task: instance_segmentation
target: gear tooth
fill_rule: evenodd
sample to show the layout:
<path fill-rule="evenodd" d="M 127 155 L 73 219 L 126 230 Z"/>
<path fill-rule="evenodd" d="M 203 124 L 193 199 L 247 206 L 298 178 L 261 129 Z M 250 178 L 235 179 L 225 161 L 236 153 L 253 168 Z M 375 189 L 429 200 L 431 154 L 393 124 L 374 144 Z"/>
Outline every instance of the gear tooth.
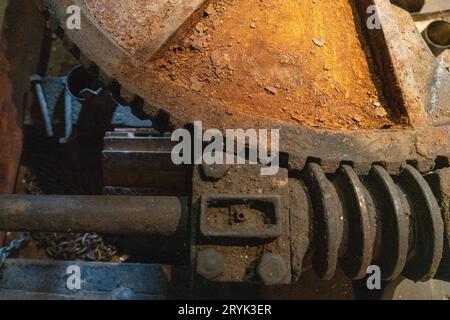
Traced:
<path fill-rule="evenodd" d="M 79 60 L 81 55 L 81 52 L 79 48 L 70 38 L 60 26 L 58 25 L 56 30 L 54 31 L 57 36 L 62 39 L 62 42 L 64 46 L 72 55 L 75 59 Z"/>
<path fill-rule="evenodd" d="M 352 163 L 352 167 L 357 174 L 360 175 L 368 175 L 369 171 L 370 172 L 372 165 L 372 163 L 370 162 L 360 162 L 356 164 Z"/>
<path fill-rule="evenodd" d="M 435 165 L 435 160 L 433 159 L 422 159 L 414 161 L 415 162 L 415 166 L 419 172 L 424 174 L 429 172 L 432 171 Z"/>
<path fill-rule="evenodd" d="M 321 159 L 320 162 L 322 170 L 328 172 L 334 172 L 338 170 L 340 166 L 340 161 L 332 160 Z"/>
<path fill-rule="evenodd" d="M 389 174 L 393 175 L 397 175 L 401 173 L 406 166 L 407 165 L 405 161 L 399 161 L 397 162 L 390 162 L 385 164 L 384 167 Z"/>
<path fill-rule="evenodd" d="M 99 73 L 99 69 L 98 67 L 93 60 L 89 59 L 85 54 L 81 53 L 79 59 L 80 64 L 81 64 L 86 71 L 93 77 L 98 77 Z"/>
<path fill-rule="evenodd" d="M 122 86 L 120 89 L 120 97 L 123 102 L 127 105 L 131 105 L 133 102 L 136 96 L 135 94 L 126 88 Z"/>
<path fill-rule="evenodd" d="M 109 88 L 115 82 L 114 78 L 110 75 L 106 73 L 102 70 L 99 70 L 98 79 L 99 77 L 100 82 L 102 82 L 105 86 Z"/>

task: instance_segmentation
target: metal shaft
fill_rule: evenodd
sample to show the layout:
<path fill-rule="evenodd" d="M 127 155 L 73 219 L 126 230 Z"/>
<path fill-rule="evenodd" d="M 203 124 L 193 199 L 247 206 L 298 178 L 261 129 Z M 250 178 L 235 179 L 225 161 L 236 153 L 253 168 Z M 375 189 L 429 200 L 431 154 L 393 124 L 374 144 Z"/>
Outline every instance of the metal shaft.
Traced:
<path fill-rule="evenodd" d="M 45 96 L 42 86 L 40 83 L 35 83 L 34 86 L 35 90 L 41 110 L 45 125 L 47 136 L 52 137 L 53 137 L 54 133 L 53 132 L 52 124 L 46 99 Z"/>
<path fill-rule="evenodd" d="M 73 127 L 72 122 L 72 96 L 69 91 L 67 85 L 67 80 L 65 80 L 64 99 L 64 108 L 65 130 L 65 135 L 64 137 L 59 139 L 60 143 L 64 144 L 68 142 L 72 134 Z"/>
<path fill-rule="evenodd" d="M 0 195 L 0 230 L 15 231 L 69 232 L 96 232 L 102 234 L 120 235 L 133 234 L 138 234 L 156 236 L 185 236 L 187 232 L 188 218 L 188 199 L 181 197 L 145 197 L 123 196 L 64 196 Z"/>

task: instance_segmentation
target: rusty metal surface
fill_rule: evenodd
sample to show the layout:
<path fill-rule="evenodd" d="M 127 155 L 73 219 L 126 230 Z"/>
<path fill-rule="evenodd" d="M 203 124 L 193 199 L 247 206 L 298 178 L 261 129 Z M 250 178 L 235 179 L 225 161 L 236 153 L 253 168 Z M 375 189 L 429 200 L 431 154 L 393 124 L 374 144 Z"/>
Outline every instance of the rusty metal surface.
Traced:
<path fill-rule="evenodd" d="M 314 271 L 321 278 L 332 279 L 341 264 L 347 276 L 356 280 L 363 278 L 368 265 L 373 262 L 383 267 L 383 279 L 392 280 L 403 274 L 416 281 L 425 281 L 435 276 L 445 277 L 448 266 L 448 220 L 445 203 L 443 216 L 436 200 L 446 198 L 433 193 L 421 174 L 449 164 L 450 146 L 448 127 L 449 75 L 433 61 L 410 17 L 386 0 L 363 0 L 357 2 L 361 20 L 365 19 L 367 6 L 374 4 L 378 7 L 383 28 L 366 32 L 377 68 L 376 74 L 384 84 L 383 90 L 392 109 L 401 119 L 396 126 L 379 129 L 364 129 L 353 131 L 339 131 L 328 128 L 317 129 L 267 118 L 229 112 L 220 102 L 184 90 L 175 84 L 164 82 L 145 66 L 156 53 L 163 53 L 178 36 L 175 31 L 182 27 L 192 27 L 197 18 L 189 15 L 201 6 L 201 0 L 187 11 L 176 11 L 173 17 L 181 17 L 162 36 L 159 43 L 152 33 L 131 55 L 127 44 L 113 41 L 102 20 L 83 7 L 83 31 L 65 30 L 66 6 L 81 1 L 37 1 L 50 15 L 60 36 L 85 66 L 102 80 L 115 97 L 136 107 L 143 108 L 165 128 L 184 126 L 195 120 L 204 120 L 204 127 L 233 128 L 268 127 L 281 129 L 281 151 L 287 158 L 287 164 L 277 177 L 262 179 L 256 172 L 257 168 L 194 168 L 192 210 L 189 226 L 182 224 L 183 233 L 190 231 L 192 268 L 197 281 L 207 280 L 221 282 L 256 282 L 270 286 L 290 283 L 301 275 L 303 259 L 312 258 Z M 180 176 L 164 180 L 151 181 L 160 169 L 167 170 L 171 146 L 155 139 L 111 136 L 106 138 L 104 157 L 106 183 L 105 193 L 140 192 L 146 187 L 164 188 L 173 185 Z M 158 225 L 166 220 L 154 219 L 147 225 L 143 223 L 143 204 L 138 219 L 116 220 L 121 231 L 140 232 L 141 228 L 154 233 L 160 232 Z M 282 200 L 274 212 L 275 223 L 248 202 L 256 193 L 263 197 L 278 197 Z M 89 204 L 101 222 L 92 220 L 79 211 L 74 211 L 86 225 L 108 225 L 106 230 L 120 232 L 106 222 L 107 213 L 99 207 L 106 203 Z M 215 198 L 228 202 L 225 210 L 211 210 L 204 195 L 213 194 Z M 260 230 L 249 229 L 243 218 L 248 213 L 255 217 Z M 309 169 L 309 177 L 302 176 L 296 181 L 288 173 Z M 283 230 L 266 237 L 264 231 L 273 224 Z M 118 197 L 116 210 L 122 209 L 127 212 L 125 198 Z M 175 233 L 176 224 L 171 217 L 167 233 Z M 149 168 L 145 176 L 136 176 L 137 168 Z M 120 177 L 116 175 L 123 166 L 131 174 Z M 11 225 L 13 220 L 0 220 L 0 224 Z M 306 201 L 290 201 L 293 195 Z M 152 165 L 145 164 L 152 153 Z M 417 61 L 425 61 L 420 67 L 413 64 Z M 68 225 L 57 219 L 60 228 Z M 130 158 L 129 151 L 136 154 Z M 107 49 L 109 56 L 102 54 Z"/>
<path fill-rule="evenodd" d="M 343 165 L 336 175 L 326 177 L 318 164 L 310 164 L 312 178 L 302 177 L 288 179 L 287 170 L 282 170 L 276 177 L 260 177 L 254 174 L 259 167 L 229 167 L 220 179 L 211 180 L 204 176 L 201 167 L 194 167 L 192 211 L 189 224 L 187 199 L 172 197 L 32 196 L 0 196 L 0 227 L 12 230 L 49 231 L 93 231 L 109 234 L 144 234 L 183 241 L 190 235 L 192 267 L 197 285 L 204 279 L 215 282 L 238 283 L 262 283 L 268 286 L 294 283 L 301 273 L 303 264 L 312 257 L 314 271 L 319 278 L 330 280 L 335 276 L 339 262 L 348 277 L 356 280 L 363 279 L 366 266 L 371 263 L 381 266 L 383 279 L 391 281 L 403 275 L 415 281 L 426 281 L 436 276 L 445 279 L 448 268 L 448 232 L 443 231 L 448 219 L 448 208 L 443 206 L 443 217 L 436 198 L 447 201 L 438 191 L 434 196 L 429 185 L 418 171 L 409 165 L 395 180 L 380 166 L 375 166 L 369 176 L 359 176 L 347 165 Z M 277 204 L 271 212 L 254 202 L 269 200 Z M 267 233 L 269 226 L 280 226 L 282 233 Z M 301 197 L 296 201 L 291 202 L 293 194 Z M 214 196 L 205 199 L 204 195 L 213 192 Z M 242 184 L 243 178 L 254 183 Z M 257 223 L 244 224 L 255 219 Z M 331 196 L 333 203 L 326 203 Z M 203 228 L 198 227 L 203 219 Z M 210 210 L 215 206 L 221 210 Z M 220 205 L 212 203 L 222 201 Z"/>
<path fill-rule="evenodd" d="M 430 51 L 421 34 L 422 28 L 416 28 L 413 19 L 426 19 L 427 15 L 421 16 L 413 16 L 413 18 L 406 12 L 398 8 L 393 8 L 399 22 L 399 29 L 403 36 L 403 41 L 408 44 L 406 48 L 409 60 L 419 62 L 414 65 L 414 77 L 418 87 L 418 92 L 424 104 L 425 109 L 434 126 L 447 126 L 450 122 L 450 107 L 449 103 L 450 99 L 450 75 L 436 59 Z M 435 19 L 450 20 L 450 9 L 445 12 L 443 12 L 438 15 L 434 15 Z"/>
<path fill-rule="evenodd" d="M 139 193 L 143 195 L 188 195 L 188 190 L 189 173 L 188 166 L 184 165 L 177 166 L 172 163 L 171 156 L 172 150 L 176 143 L 171 141 L 170 137 L 155 133 L 154 130 L 122 130 L 107 133 L 104 140 L 102 156 L 103 182 L 105 191 L 108 192 L 115 190 L 117 194 L 119 188 L 139 190 Z"/>
<path fill-rule="evenodd" d="M 243 282 L 252 283 L 265 283 L 269 285 L 291 283 L 291 258 L 288 180 L 287 170 L 282 169 L 275 177 L 261 177 L 259 174 L 260 166 L 234 166 L 229 168 L 223 178 L 216 180 L 207 179 L 203 174 L 202 168 L 198 166 L 194 168 L 193 179 L 193 192 L 191 218 L 191 263 L 193 271 L 197 270 L 196 284 L 200 283 L 204 276 L 203 267 L 211 265 L 216 272 L 207 280 L 235 283 Z M 272 212 L 272 219 L 277 214 L 277 219 L 263 223 L 262 217 L 269 213 L 262 208 L 248 203 L 252 199 L 270 199 L 278 203 L 278 208 L 272 208 L 279 213 Z M 222 199 L 221 210 L 212 211 L 210 215 L 205 216 L 205 202 L 207 194 L 213 194 L 212 199 Z M 257 219 L 258 223 L 252 224 L 246 224 L 236 217 L 234 209 L 242 209 L 250 220 Z M 198 225 L 201 220 L 209 224 L 209 228 L 198 229 Z M 269 232 L 268 228 L 276 228 L 278 223 L 282 233 Z M 216 230 L 221 229 L 219 233 L 215 232 L 212 237 L 208 230 L 212 225 Z M 244 207 L 236 205 L 246 199 L 250 199 Z M 227 237 L 232 232 L 233 237 Z"/>
<path fill-rule="evenodd" d="M 179 197 L 137 197 L 115 196 L 55 196 L 1 195 L 0 200 L 0 226 L 1 230 L 18 231 L 79 232 L 92 232 L 121 235 L 132 234 L 138 234 L 169 237 L 174 236 L 184 237 L 187 233 L 188 215 L 188 199 Z"/>
<path fill-rule="evenodd" d="M 277 195 L 253 195 L 249 194 L 243 195 L 212 194 L 204 193 L 201 200 L 200 217 L 200 224 L 199 228 L 201 235 L 208 238 L 249 239 L 274 239 L 282 235 L 281 211 L 281 198 Z M 234 222 L 229 225 L 230 219 Z"/>
<path fill-rule="evenodd" d="M 414 161 L 419 169 L 424 172 L 429 171 L 438 157 L 448 157 L 450 153 L 447 129 L 434 127 L 425 107 L 429 102 L 424 97 L 418 98 L 418 93 L 428 86 L 417 78 L 412 66 L 411 55 L 406 44 L 407 36 L 399 33 L 398 13 L 387 0 L 360 1 L 360 12 L 365 12 L 368 5 L 375 4 L 379 7 L 383 30 L 368 30 L 370 42 L 373 48 L 373 54 L 386 90 L 392 108 L 405 115 L 411 127 L 376 130 L 358 130 L 354 132 L 309 129 L 301 126 L 290 125 L 246 114 L 226 114 L 226 110 L 215 102 L 184 91 L 173 84 L 163 83 L 153 75 L 151 70 L 147 70 L 144 77 L 140 76 L 136 65 L 142 64 L 111 39 L 85 9 L 82 10 L 83 31 L 64 30 L 64 40 L 79 53 L 80 60 L 88 66 L 96 65 L 99 70 L 99 77 L 113 89 L 113 93 L 129 102 L 146 103 L 145 108 L 151 116 L 168 125 L 181 126 L 196 120 L 203 120 L 206 127 L 219 127 L 219 129 L 239 127 L 266 127 L 281 128 L 282 142 L 281 151 L 289 155 L 291 169 L 303 169 L 307 159 L 311 157 L 323 160 L 324 170 L 328 173 L 334 172 L 341 161 L 352 161 L 359 173 L 367 173 L 373 163 L 383 163 L 389 172 L 395 174 L 405 167 L 406 161 Z M 65 7 L 73 1 L 42 1 L 41 8 L 49 11 L 59 28 L 64 28 Z M 441 97 L 450 90 L 439 88 L 435 92 Z M 446 109 L 448 102 L 440 97 L 440 108 Z M 108 56 L 103 55 L 104 50 L 109 52 Z M 361 13 L 361 20 L 366 16 Z M 216 110 L 212 114 L 209 110 Z"/>
<path fill-rule="evenodd" d="M 339 264 L 350 279 L 359 280 L 366 276 L 367 269 L 372 263 L 381 267 L 383 280 L 393 281 L 402 274 L 415 281 L 427 281 L 448 268 L 447 256 L 448 240 L 444 236 L 444 226 L 447 222 L 447 207 L 443 207 L 445 214 L 441 215 L 437 200 L 442 197 L 432 193 L 430 186 L 416 168 L 409 165 L 396 177 L 391 177 L 381 165 L 374 166 L 369 175 L 359 176 L 349 165 L 344 165 L 333 175 L 325 175 L 319 164 L 311 163 L 308 171 L 297 178 L 291 178 L 288 183 L 280 178 L 261 178 L 251 174 L 254 170 L 245 166 L 231 167 L 218 179 L 207 180 L 199 167 L 194 168 L 193 189 L 193 208 L 191 220 L 192 268 L 204 278 L 216 282 L 260 282 L 269 285 L 295 282 L 301 273 L 304 262 L 312 258 L 312 266 L 318 278 L 329 280 L 334 277 Z M 278 195 L 282 198 L 280 214 L 283 232 L 279 237 L 262 237 L 264 229 L 260 231 L 260 237 L 252 239 L 246 234 L 262 224 L 252 224 L 252 229 L 240 228 L 241 220 L 236 221 L 237 200 L 251 198 L 256 191 L 261 199 Z M 205 199 L 210 192 L 214 192 L 213 199 L 220 199 L 225 203 L 216 206 L 221 208 L 207 215 Z M 289 185 L 289 193 L 300 198 L 286 200 L 286 189 Z M 289 205 L 289 223 L 284 218 L 285 205 Z M 285 236 L 289 236 L 290 248 L 286 247 Z M 290 280 L 281 276 L 289 273 L 293 274 Z M 227 237 L 229 231 L 233 231 L 233 238 Z M 242 179 L 253 182 L 243 184 Z M 291 259 L 285 257 L 289 250 Z M 291 231 L 286 230 L 288 224 Z"/>

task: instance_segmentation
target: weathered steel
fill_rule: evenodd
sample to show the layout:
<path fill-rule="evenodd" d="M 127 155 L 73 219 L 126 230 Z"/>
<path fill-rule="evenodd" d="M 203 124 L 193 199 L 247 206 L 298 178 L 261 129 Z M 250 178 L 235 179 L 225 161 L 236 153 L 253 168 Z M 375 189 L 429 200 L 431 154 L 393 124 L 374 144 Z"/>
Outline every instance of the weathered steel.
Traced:
<path fill-rule="evenodd" d="M 262 179 L 250 169 L 232 168 L 221 171 L 194 169 L 193 206 L 191 220 L 192 266 L 199 264 L 202 276 L 220 282 L 262 281 L 267 284 L 289 283 L 292 274 L 297 278 L 307 248 L 312 249 L 315 269 L 320 276 L 329 279 L 334 275 L 338 261 L 342 262 L 348 276 L 359 280 L 372 260 L 382 267 L 384 280 L 392 280 L 405 271 L 414 280 L 426 280 L 434 275 L 441 259 L 443 224 L 435 199 L 419 172 L 429 172 L 437 165 L 448 165 L 450 154 L 449 123 L 449 75 L 433 61 L 411 19 L 387 0 L 367 0 L 355 1 L 361 25 L 374 13 L 367 9 L 374 4 L 382 27 L 358 32 L 359 36 L 368 38 L 372 49 L 367 55 L 367 62 L 373 59 L 378 68 L 373 75 L 382 81 L 390 110 L 402 119 L 397 126 L 376 130 L 341 131 L 319 130 L 240 113 L 229 112 L 218 99 L 198 95 L 175 83 L 161 79 L 147 64 L 157 51 L 162 53 L 176 36 L 172 31 L 184 24 L 194 25 L 196 20 L 183 9 L 167 12 L 167 17 L 182 18 L 182 23 L 166 31 L 150 33 L 146 42 L 130 51 L 117 35 L 110 32 L 86 6 L 82 6 L 82 30 L 66 29 L 66 7 L 70 4 L 83 4 L 76 0 L 39 1 L 42 10 L 49 14 L 59 35 L 85 66 L 96 73 L 113 95 L 125 102 L 143 108 L 165 128 L 178 127 L 203 119 L 205 129 L 215 127 L 222 130 L 230 128 L 279 128 L 281 137 L 280 150 L 288 161 L 286 167 L 291 171 L 310 171 L 306 184 L 289 182 L 287 169 L 274 180 Z M 281 226 L 284 234 L 275 241 L 240 241 L 238 236 L 228 239 L 227 245 L 200 232 L 197 227 L 201 218 L 201 199 L 204 194 L 212 192 L 240 196 L 279 193 L 281 199 Z M 167 169 L 170 144 L 163 147 L 154 139 L 107 137 L 104 155 L 106 192 L 117 189 L 155 187 L 169 187 L 175 179 L 160 180 L 156 172 Z M 300 239 L 295 232 L 299 222 L 287 221 L 295 208 L 288 208 L 288 192 L 302 196 L 306 201 L 293 203 L 302 207 L 295 219 L 312 220 L 307 231 L 303 225 Z M 286 264 L 292 267 L 274 280 L 266 276 L 265 270 L 272 270 L 272 266 Z M 158 22 L 166 1 L 158 1 L 155 7 L 158 12 L 149 19 Z M 267 252 L 280 255 L 269 263 L 258 269 Z M 215 250 L 218 254 L 211 262 L 200 254 L 206 250 Z M 304 189 L 305 193 L 289 191 L 289 185 Z M 118 172 L 124 167 L 131 173 L 119 176 Z M 401 174 L 398 179 L 392 179 L 390 174 Z M 146 176 L 136 169 L 145 167 Z M 283 263 L 270 263 L 280 258 Z M 424 62 L 415 67 L 414 61 Z M 191 3 L 200 7 L 201 1 Z M 295 238 L 295 246 L 288 242 Z M 217 215 L 211 215 L 217 224 Z"/>
<path fill-rule="evenodd" d="M 140 76 L 138 70 L 143 62 L 138 60 L 138 54 L 132 54 L 113 41 L 111 36 L 98 24 L 86 8 L 82 7 L 82 15 L 83 27 L 82 31 L 66 29 L 65 22 L 67 5 L 79 2 L 73 0 L 57 1 L 38 1 L 42 10 L 49 12 L 66 43 L 89 65 L 96 65 L 99 71 L 98 76 L 115 95 L 130 103 L 138 102 L 159 125 L 183 126 L 197 120 L 203 120 L 204 128 L 213 127 L 220 129 L 233 128 L 280 128 L 282 137 L 280 151 L 290 156 L 290 169 L 301 171 L 309 158 L 321 159 L 325 173 L 333 173 L 342 161 L 348 161 L 353 163 L 358 173 L 366 174 L 374 163 L 384 163 L 389 173 L 398 174 L 406 165 L 406 161 L 414 160 L 421 172 L 430 171 L 439 157 L 449 158 L 450 152 L 447 129 L 433 127 L 430 122 L 448 125 L 445 120 L 439 121 L 434 114 L 429 120 L 425 106 L 433 101 L 439 109 L 446 109 L 438 114 L 443 116 L 447 107 L 444 97 L 449 90 L 443 85 L 431 90 L 439 101 L 433 100 L 433 94 L 417 95 L 424 91 L 422 87 L 428 87 L 428 82 L 418 78 L 412 67 L 408 38 L 409 34 L 399 34 L 398 12 L 393 8 L 388 0 L 370 0 L 358 1 L 362 21 L 368 18 L 366 14 L 368 6 L 377 5 L 383 29 L 368 30 L 373 57 L 378 66 L 380 77 L 385 85 L 391 107 L 394 111 L 405 116 L 410 126 L 377 130 L 360 130 L 353 132 L 339 132 L 331 130 L 320 130 L 287 124 L 245 113 L 226 114 L 227 110 L 219 103 L 184 90 L 180 87 L 162 80 L 150 69 Z M 413 53 L 420 52 L 421 48 L 415 45 Z M 436 74 L 429 68 L 424 72 Z M 196 23 L 193 17 L 189 23 Z M 407 25 L 413 24 L 412 19 Z M 110 54 L 104 55 L 105 50 Z"/>
<path fill-rule="evenodd" d="M 408 164 L 398 177 L 392 178 L 382 166 L 374 166 L 369 175 L 358 176 L 350 165 L 343 164 L 334 175 L 325 175 L 319 164 L 309 163 L 308 171 L 296 178 L 290 178 L 288 186 L 282 178 L 277 182 L 261 177 L 256 185 L 261 199 L 277 194 L 283 199 L 285 188 L 289 187 L 290 198 L 289 202 L 290 222 L 283 219 L 284 205 L 280 206 L 280 226 L 283 233 L 279 238 L 249 239 L 247 234 L 255 229 L 259 222 L 246 226 L 239 214 L 244 209 L 238 199 L 251 199 L 253 185 L 242 184 L 241 180 L 252 168 L 229 168 L 226 177 L 212 181 L 201 175 L 201 166 L 194 169 L 194 185 L 193 212 L 191 216 L 192 250 L 193 265 L 199 266 L 204 278 L 204 267 L 209 265 L 216 272 L 217 263 L 220 259 L 220 271 L 207 279 L 217 282 L 262 282 L 273 285 L 270 277 L 266 278 L 264 272 L 255 279 L 253 269 L 260 263 L 267 252 L 281 256 L 285 254 L 284 237 L 289 234 L 292 251 L 290 269 L 293 279 L 280 277 L 280 283 L 290 283 L 299 277 L 307 249 L 312 257 L 313 267 L 319 277 L 330 280 L 334 277 L 339 262 L 348 277 L 358 280 L 366 276 L 368 266 L 372 264 L 380 266 L 383 280 L 394 280 L 402 274 L 416 281 L 427 281 L 436 274 L 444 250 L 443 246 L 444 222 L 441 217 L 436 198 L 420 173 Z M 200 253 L 213 248 L 222 258 L 198 262 Z M 282 272 L 281 263 L 276 262 L 273 273 Z M 222 196 L 208 196 L 209 192 L 222 192 Z M 226 237 L 231 229 L 233 237 Z M 214 202 L 216 198 L 224 203 Z M 293 194 L 300 199 L 292 199 Z M 275 184 L 277 189 L 271 189 Z M 285 230 L 289 225 L 290 231 Z"/>
<path fill-rule="evenodd" d="M 0 200 L 0 230 L 19 231 L 67 232 L 95 232 L 105 234 L 115 234 L 120 235 L 137 234 L 157 236 L 180 237 L 186 236 L 188 219 L 188 198 L 174 197 L 138 197 L 116 196 L 40 196 L 18 195 L 1 195 Z"/>
<path fill-rule="evenodd" d="M 195 166 L 193 176 L 193 192 L 191 218 L 191 266 L 194 271 L 200 266 L 201 274 L 204 278 L 205 272 L 205 257 L 204 252 L 215 252 L 211 261 L 211 269 L 217 271 L 219 261 L 223 266 L 223 272 L 214 273 L 214 281 L 222 283 L 226 282 L 237 283 L 241 282 L 258 283 L 265 282 L 273 285 L 274 283 L 259 274 L 257 269 L 265 253 L 273 253 L 283 260 L 287 270 L 276 279 L 277 284 L 291 284 L 291 259 L 289 205 L 289 181 L 287 170 L 282 168 L 276 176 L 260 176 L 260 166 L 247 165 L 249 166 L 230 166 L 228 173 L 221 179 L 212 180 L 204 176 L 202 166 Z M 264 276 L 269 268 L 264 268 Z"/>
<path fill-rule="evenodd" d="M 140 189 L 143 195 L 184 195 L 188 194 L 188 190 L 189 170 L 187 165 L 174 165 L 171 159 L 172 150 L 176 143 L 171 141 L 170 136 L 166 136 L 156 135 L 154 130 L 118 130 L 116 131 L 107 133 L 104 139 L 104 145 L 102 155 L 103 181 L 105 193 L 114 189 L 122 188 L 127 189 L 133 188 Z"/>
<path fill-rule="evenodd" d="M 201 235 L 208 238 L 249 239 L 275 239 L 281 236 L 283 232 L 281 221 L 281 200 L 279 195 L 250 195 L 214 194 L 203 194 L 201 202 L 200 223 L 199 228 Z M 230 221 L 227 225 L 224 221 Z"/>

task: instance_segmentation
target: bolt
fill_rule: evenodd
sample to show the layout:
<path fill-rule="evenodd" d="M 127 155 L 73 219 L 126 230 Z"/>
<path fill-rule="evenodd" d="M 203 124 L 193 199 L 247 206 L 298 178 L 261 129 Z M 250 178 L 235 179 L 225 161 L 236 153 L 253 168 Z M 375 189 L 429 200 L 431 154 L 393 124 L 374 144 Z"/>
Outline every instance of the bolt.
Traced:
<path fill-rule="evenodd" d="M 58 141 L 62 144 L 63 144 L 67 143 L 71 137 L 73 128 L 72 123 L 72 96 L 69 91 L 67 85 L 67 80 L 66 78 L 64 85 L 65 85 L 64 94 L 64 98 L 65 126 L 65 136 Z"/>
<path fill-rule="evenodd" d="M 244 211 L 240 208 L 233 207 L 232 210 L 233 216 L 236 222 L 238 223 L 242 223 L 246 221 L 246 215 L 245 211 Z"/>
<path fill-rule="evenodd" d="M 207 165 L 203 164 L 202 167 L 203 172 L 206 178 L 212 179 L 214 180 L 218 180 L 225 176 L 228 170 L 228 166 L 226 165 L 216 165 L 218 164 L 212 165 Z"/>
<path fill-rule="evenodd" d="M 224 259 L 222 255 L 213 249 L 208 249 L 197 253 L 197 264 L 196 269 L 198 274 L 208 280 L 212 280 L 216 278 L 222 274 L 224 270 Z"/>
<path fill-rule="evenodd" d="M 283 259 L 280 255 L 274 254 L 265 254 L 262 258 L 257 268 L 258 275 L 266 286 L 270 286 L 277 285 L 281 284 L 285 278 L 287 271 L 286 265 Z"/>
<path fill-rule="evenodd" d="M 48 137 L 53 137 L 54 133 L 53 132 L 52 123 L 50 117 L 47 101 L 46 101 L 44 93 L 42 86 L 42 77 L 36 74 L 32 76 L 31 76 L 30 80 L 35 90 L 41 110 L 44 119 L 46 131 Z"/>

